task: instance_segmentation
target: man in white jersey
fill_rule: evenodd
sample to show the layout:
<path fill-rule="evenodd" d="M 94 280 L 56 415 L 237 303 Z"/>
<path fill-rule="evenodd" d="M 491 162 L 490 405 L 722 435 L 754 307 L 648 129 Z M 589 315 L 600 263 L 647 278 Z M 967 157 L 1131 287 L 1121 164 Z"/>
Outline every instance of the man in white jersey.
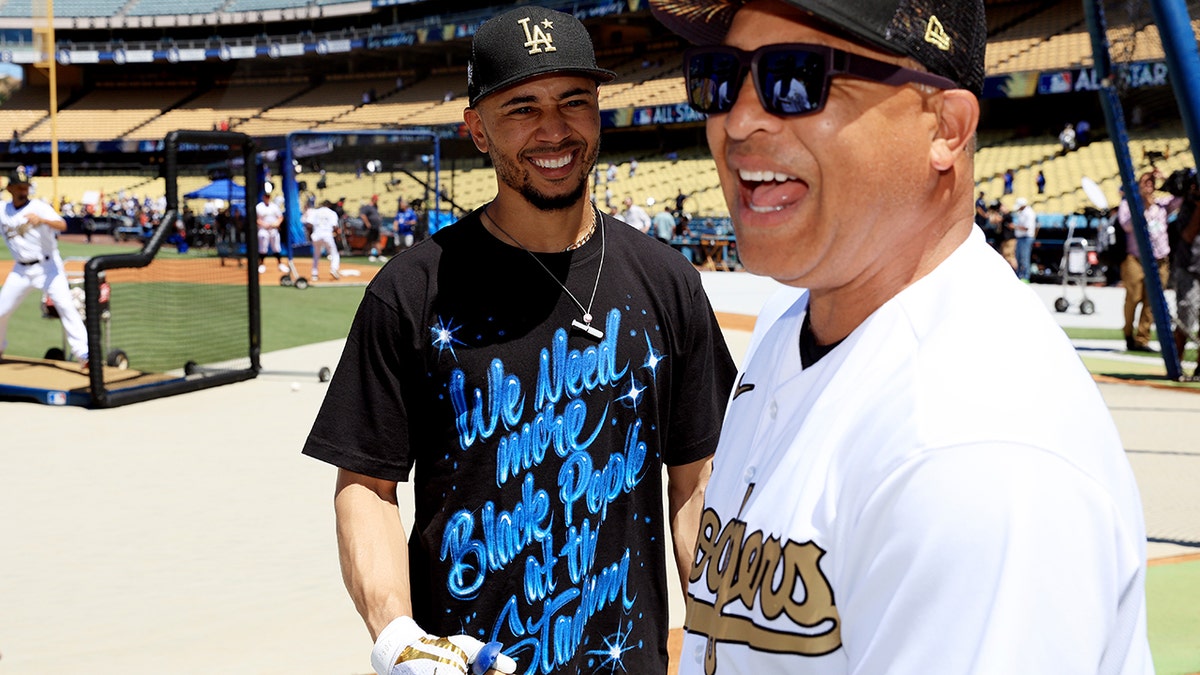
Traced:
<path fill-rule="evenodd" d="M 257 233 L 258 248 L 260 263 L 258 270 L 260 274 L 265 272 L 265 265 L 261 262 L 268 254 L 275 254 L 279 271 L 287 272 L 289 268 L 282 261 L 280 227 L 283 220 L 283 214 L 278 205 L 273 202 L 269 192 L 264 192 L 262 199 L 255 207 L 257 224 L 258 228 Z"/>
<path fill-rule="evenodd" d="M 0 290 L 0 357 L 7 345 L 8 320 L 30 291 L 37 289 L 48 295 L 58 311 L 73 356 L 85 366 L 88 358 L 88 343 L 86 329 L 73 299 L 57 247 L 57 232 L 66 231 L 66 223 L 47 202 L 29 197 L 31 186 L 29 175 L 24 167 L 18 167 L 9 174 L 6 188 L 11 196 L 11 201 L 6 202 L 0 215 L 0 229 L 14 261 L 13 267 Z"/>
<path fill-rule="evenodd" d="M 791 286 L 764 306 L 725 417 L 690 575 L 680 674 L 1152 673 L 1144 602 L 1145 532 L 1137 486 L 1103 399 L 1060 328 L 973 224 L 973 155 L 983 77 L 986 24 L 982 0 L 650 0 L 661 22 L 699 46 L 683 56 L 688 103 L 707 115 L 707 134 L 746 268 Z M 772 93 L 775 81 L 789 76 L 804 82 L 810 105 L 798 110 Z M 726 103 L 698 95 L 727 84 L 734 100 Z M 1024 345 L 1000 356 L 982 347 L 999 343 Z M 1005 415 L 996 415 L 995 400 L 1006 400 Z"/>
<path fill-rule="evenodd" d="M 338 224 L 338 216 L 330 207 L 332 203 L 325 199 L 319 207 L 309 208 L 305 213 L 302 220 L 309 230 L 310 239 L 312 244 L 312 260 L 311 279 L 316 282 L 319 278 L 318 271 L 318 263 L 323 254 L 328 254 L 330 265 L 330 274 L 333 279 L 339 279 L 340 257 L 334 238 Z"/>

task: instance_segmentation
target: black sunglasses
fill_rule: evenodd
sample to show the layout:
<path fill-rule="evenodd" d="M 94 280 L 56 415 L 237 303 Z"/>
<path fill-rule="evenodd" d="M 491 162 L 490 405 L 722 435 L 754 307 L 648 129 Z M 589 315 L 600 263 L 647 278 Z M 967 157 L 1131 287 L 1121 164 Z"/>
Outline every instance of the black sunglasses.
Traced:
<path fill-rule="evenodd" d="M 790 43 L 768 45 L 751 52 L 728 46 L 709 46 L 692 48 L 684 52 L 684 71 L 688 102 L 694 110 L 705 114 L 726 113 L 732 109 L 747 73 L 751 73 L 756 91 L 764 110 L 776 116 L 798 116 L 821 111 L 826 101 L 833 76 L 850 76 L 895 86 L 908 83 L 920 83 L 940 89 L 960 88 L 955 82 L 943 77 L 818 44 Z"/>

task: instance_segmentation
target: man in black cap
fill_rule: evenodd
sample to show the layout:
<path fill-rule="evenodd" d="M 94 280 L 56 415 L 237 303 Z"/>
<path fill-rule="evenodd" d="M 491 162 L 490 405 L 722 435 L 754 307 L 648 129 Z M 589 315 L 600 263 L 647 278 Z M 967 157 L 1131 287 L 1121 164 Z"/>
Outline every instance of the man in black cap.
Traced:
<path fill-rule="evenodd" d="M 30 199 L 31 181 L 26 167 L 18 167 L 8 175 L 6 188 L 12 200 L 5 202 L 0 217 L 0 227 L 14 262 L 13 267 L 0 290 L 0 358 L 7 345 L 7 330 L 9 318 L 28 294 L 35 289 L 47 295 L 54 305 L 66 334 L 68 344 L 75 359 L 86 367 L 89 352 L 86 328 L 75 304 L 57 247 L 57 233 L 66 231 L 66 222 L 49 204 L 39 199 Z"/>
<path fill-rule="evenodd" d="M 688 101 L 707 117 L 707 134 L 746 269 L 792 286 L 764 306 L 721 432 L 691 574 L 680 673 L 889 673 L 1152 673 L 1144 603 L 1145 533 L 1138 491 L 1118 434 L 1094 382 L 1038 298 L 1016 278 L 973 222 L 973 155 L 983 77 L 986 24 L 982 0 L 650 0 L 659 20 L 697 45 L 683 56 Z M 802 82 L 806 97 L 783 97 L 789 78 Z M 984 346 L 1006 344 L 1000 356 Z"/>
<path fill-rule="evenodd" d="M 704 485 L 734 369 L 698 274 L 679 253 L 602 214 L 589 202 L 588 180 L 600 147 L 598 85 L 614 76 L 597 65 L 587 30 L 574 16 L 525 5 L 483 23 L 473 38 L 465 122 L 478 149 L 487 153 L 496 169 L 498 194 L 493 201 L 390 260 L 366 292 L 323 407 L 303 451 L 340 467 L 335 502 L 343 575 L 376 643 L 372 659 L 378 673 L 420 673 L 418 661 L 432 653 L 430 633 L 500 644 L 522 673 L 624 672 L 661 675 L 667 671 L 669 552 L 663 530 L 669 522 L 678 574 L 685 574 L 693 547 Z M 396 510 L 397 484 L 415 467 L 416 522 L 408 548 Z M 663 466 L 668 474 L 668 514 L 663 511 Z"/>

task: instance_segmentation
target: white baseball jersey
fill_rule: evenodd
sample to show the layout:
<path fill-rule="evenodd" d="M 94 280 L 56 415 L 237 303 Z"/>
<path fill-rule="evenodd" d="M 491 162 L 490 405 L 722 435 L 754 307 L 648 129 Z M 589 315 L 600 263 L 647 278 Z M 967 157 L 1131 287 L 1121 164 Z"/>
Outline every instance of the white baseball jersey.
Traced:
<path fill-rule="evenodd" d="M 680 674 L 804 674 L 1152 673 L 1144 600 L 1145 533 L 1138 492 L 1118 434 L 1097 388 L 1064 335 L 1032 292 L 1018 281 L 977 230 L 946 262 L 881 307 L 839 345 L 806 370 L 799 361 L 799 332 L 808 304 L 807 292 L 790 288 L 768 303 L 758 321 L 746 364 L 728 409 L 706 498 L 691 576 Z"/>
<path fill-rule="evenodd" d="M 334 232 L 338 224 L 338 215 L 330 208 L 322 206 L 308 209 L 303 216 L 303 221 L 311 227 L 310 237 L 312 244 L 312 275 L 315 281 L 318 273 L 318 262 L 323 253 L 329 256 L 331 272 L 336 277 L 340 267 L 340 256 L 334 238 Z"/>
<path fill-rule="evenodd" d="M 272 202 L 260 202 L 255 205 L 257 219 L 259 223 L 259 227 L 278 227 L 282 221 L 283 215 L 281 210 L 277 205 Z"/>
<path fill-rule="evenodd" d="M 23 235 L 18 235 L 18 227 L 26 222 L 26 215 L 33 214 L 45 220 L 62 220 L 50 205 L 41 200 L 33 199 L 17 210 L 11 202 L 5 202 L 0 213 L 0 230 L 13 257 L 14 265 L 0 288 L 0 353 L 7 348 L 7 328 L 9 319 L 27 295 L 36 289 L 45 293 L 55 304 L 74 358 L 85 360 L 88 354 L 88 338 L 84 322 L 76 306 L 57 248 L 56 231 L 48 225 L 41 224 L 31 228 Z"/>
<path fill-rule="evenodd" d="M 335 229 L 338 223 L 338 215 L 331 209 L 323 206 L 310 209 L 304 213 L 304 221 L 312 227 L 311 237 L 314 241 L 319 238 L 332 238 Z"/>
<path fill-rule="evenodd" d="M 11 201 L 4 203 L 3 211 L 0 215 L 0 223 L 6 243 L 15 261 L 40 261 L 52 255 L 56 248 L 55 231 L 47 225 L 39 225 L 28 230 L 23 237 L 18 235 L 17 228 L 26 222 L 26 215 L 32 214 L 46 220 L 62 220 L 50 205 L 39 199 L 32 199 L 20 209 L 16 209 Z"/>

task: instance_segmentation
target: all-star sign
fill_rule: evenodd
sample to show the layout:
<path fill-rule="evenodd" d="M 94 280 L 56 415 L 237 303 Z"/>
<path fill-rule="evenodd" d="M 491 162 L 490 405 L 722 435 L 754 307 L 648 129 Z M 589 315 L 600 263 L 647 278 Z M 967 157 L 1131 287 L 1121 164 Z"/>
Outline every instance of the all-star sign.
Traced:
<path fill-rule="evenodd" d="M 1103 85 L 1093 68 L 1043 73 L 1039 79 L 1038 94 L 1048 94 L 1100 90 Z M 1165 86 L 1169 84 L 1169 71 L 1166 62 L 1138 62 L 1127 64 L 1117 64 L 1114 69 L 1118 80 L 1127 88 L 1135 88 Z"/>

